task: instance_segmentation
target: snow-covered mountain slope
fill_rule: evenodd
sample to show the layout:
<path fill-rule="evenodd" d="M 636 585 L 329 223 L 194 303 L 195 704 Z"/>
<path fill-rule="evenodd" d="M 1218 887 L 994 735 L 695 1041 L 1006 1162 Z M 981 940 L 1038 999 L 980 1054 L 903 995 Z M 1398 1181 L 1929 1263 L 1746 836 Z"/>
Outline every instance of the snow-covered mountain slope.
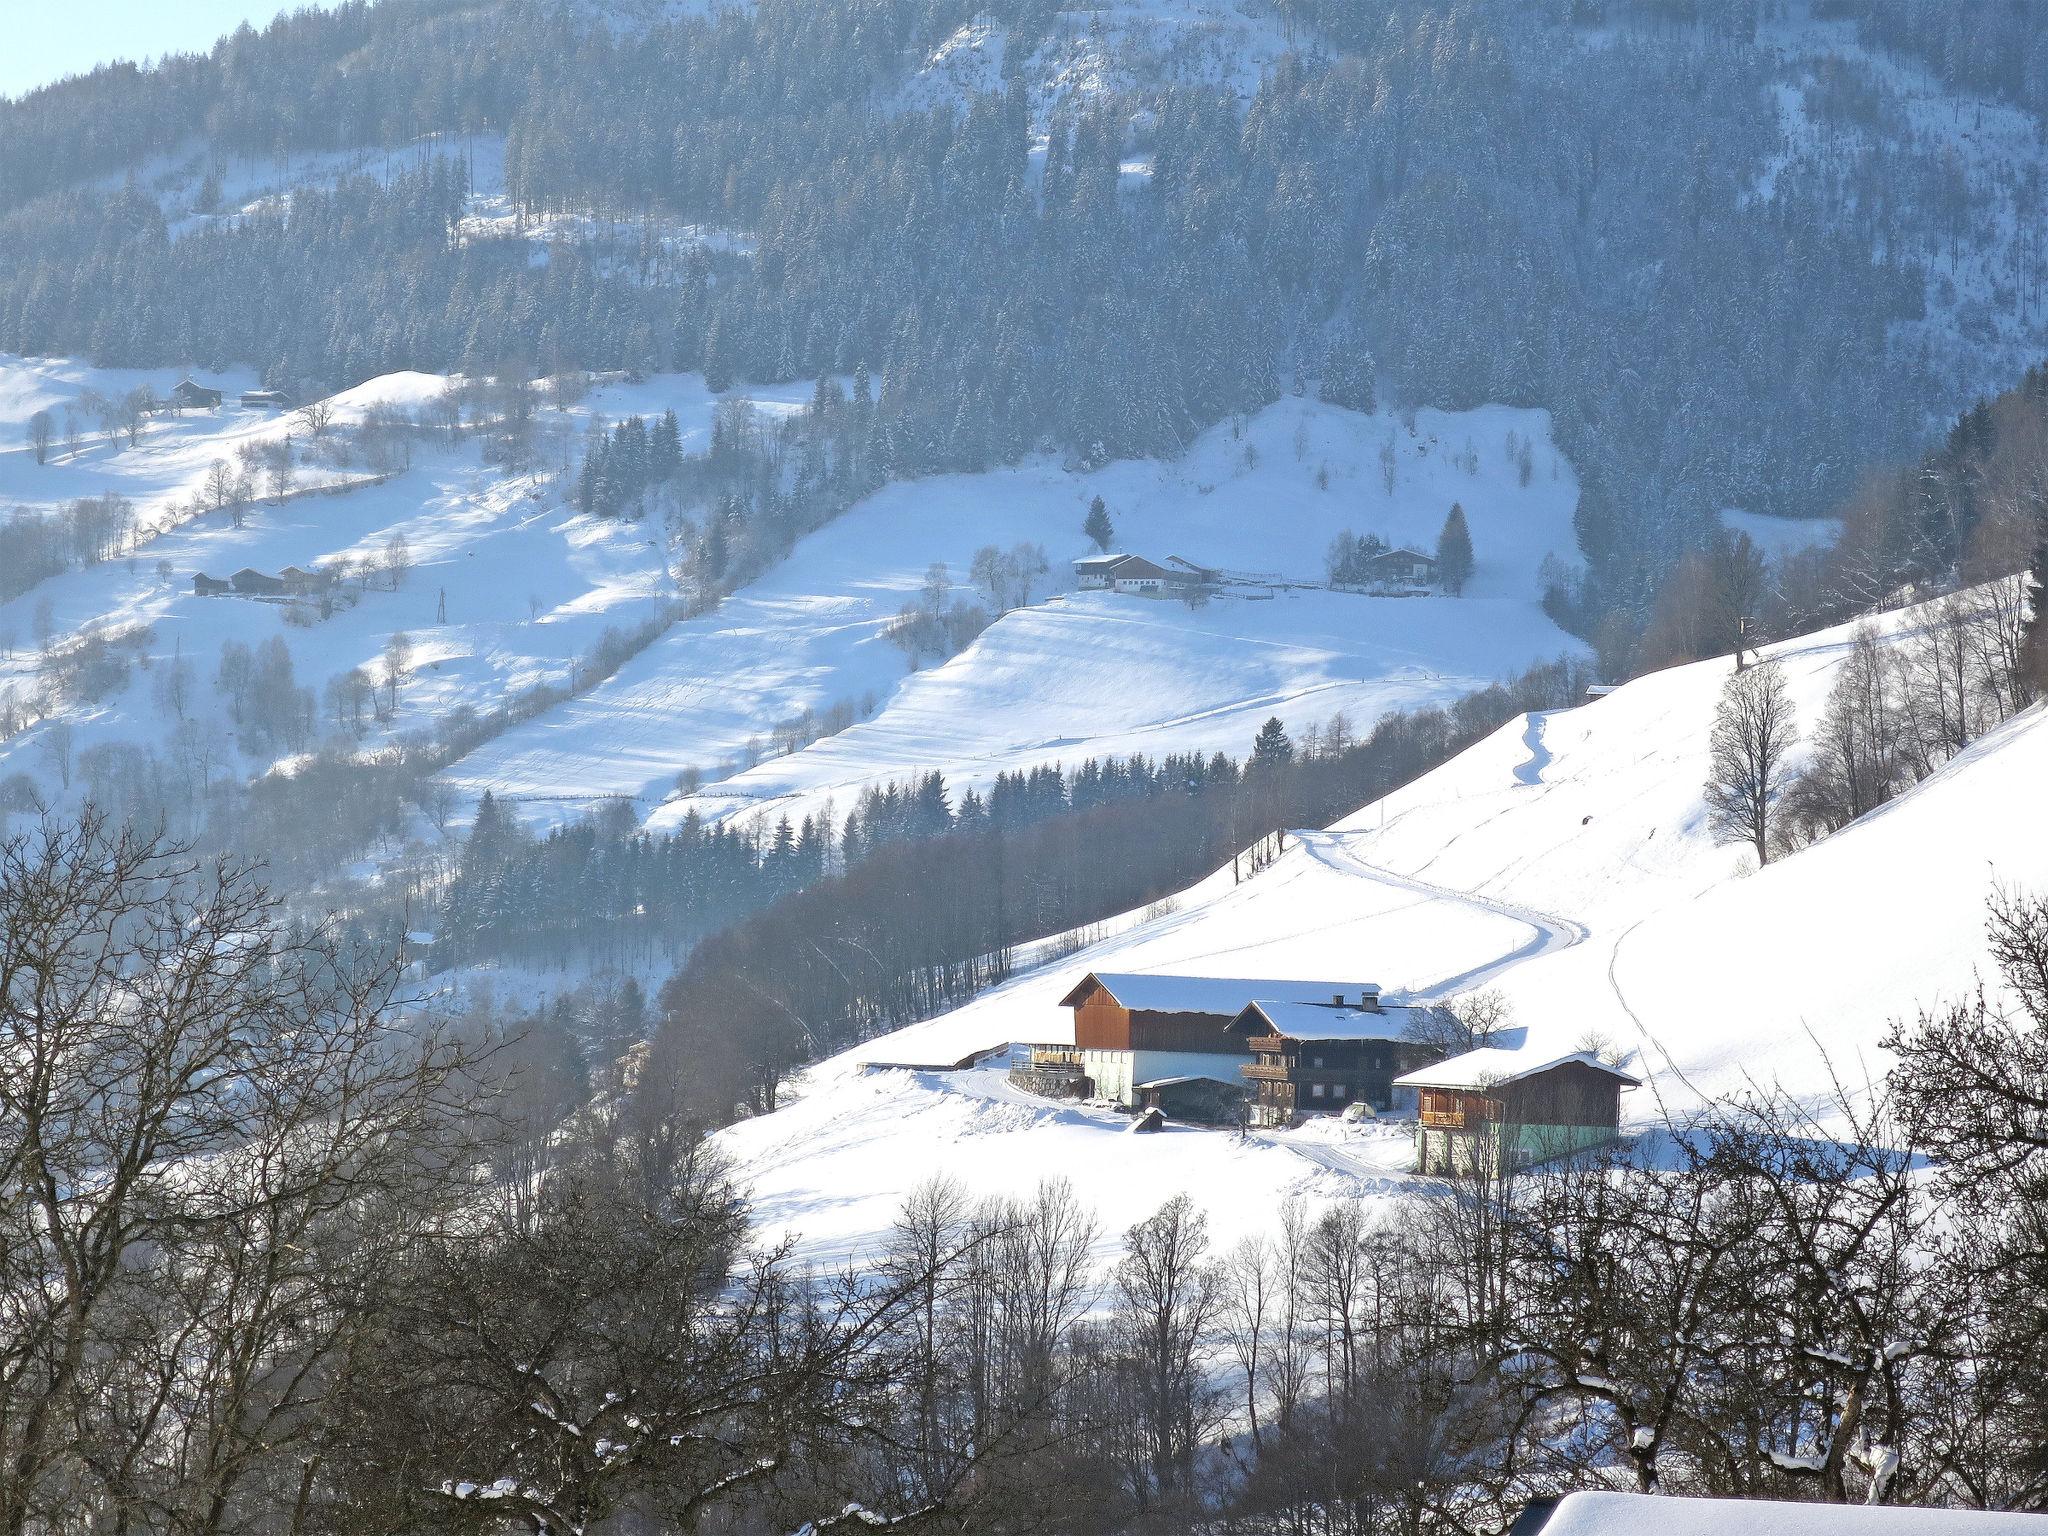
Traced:
<path fill-rule="evenodd" d="M 390 730 L 418 730 L 460 708 L 487 709 L 535 683 L 564 684 L 608 628 L 627 628 L 660 614 L 672 592 L 658 527 L 577 516 L 543 477 L 487 465 L 474 441 L 413 443 L 411 467 L 379 483 L 362 464 L 299 471 L 301 493 L 331 483 L 338 491 L 252 505 L 239 529 L 226 511 L 191 511 L 214 460 L 233 462 L 239 446 L 306 432 L 295 418 L 228 405 L 216 411 L 153 419 L 132 448 L 90 428 L 74 454 L 60 440 L 43 466 L 27 447 L 0 449 L 0 497 L 25 517 L 54 517 L 77 498 L 116 492 L 133 502 L 138 539 L 134 555 L 70 569 L 0 605 L 0 688 L 25 699 L 36 690 L 44 623 L 58 652 L 86 636 L 150 626 L 135 673 L 117 694 L 61 706 L 51 723 L 70 729 L 75 755 L 101 743 L 163 744 L 177 725 L 153 700 L 158 668 L 182 660 L 194 668 L 198 685 L 186 711 L 224 748 L 233 725 L 210 684 L 223 642 L 286 642 L 298 686 L 319 690 L 329 678 L 359 666 L 375 672 L 388 639 L 400 631 L 412 638 L 414 671 Z M 285 622 L 286 604 L 234 596 L 195 596 L 192 576 L 380 558 L 396 533 L 409 543 L 413 567 L 397 590 L 370 589 L 359 604 L 307 627 Z M 702 451 L 716 401 L 693 375 L 599 389 L 572 409 L 543 411 L 539 463 L 558 464 L 591 417 L 677 410 L 688 451 Z M 0 359 L 0 441 L 19 445 L 35 410 L 63 413 L 88 388 L 112 396 L 143 382 L 166 394 L 179 373 L 115 374 L 68 365 Z M 333 398 L 338 430 L 380 402 L 416 406 L 440 395 L 448 381 L 428 374 L 385 375 Z M 47 749 L 49 726 L 0 740 L 0 778 L 26 771 L 52 793 L 68 787 Z M 753 396 L 769 412 L 805 397 L 808 385 Z"/>
<path fill-rule="evenodd" d="M 692 809 L 711 817 L 803 814 L 875 782 L 939 767 L 964 788 L 1008 769 L 1108 753 L 1243 750 L 1269 714 L 1299 729 L 1342 714 L 1361 729 L 1387 709 L 1448 700 L 1577 647 L 1539 611 L 1537 570 L 1547 555 L 1572 558 L 1576 478 L 1550 445 L 1545 414 L 1504 408 L 1369 416 L 1290 398 L 1243 422 L 1216 427 L 1174 462 L 1124 461 L 1081 475 L 1046 459 L 999 472 L 891 484 L 800 544 L 788 560 L 708 614 L 675 624 L 616 674 L 481 745 L 445 774 L 466 800 L 494 789 L 537 825 L 561 821 L 624 795 L 659 829 Z M 58 798 L 84 792 L 50 746 L 61 732 L 72 763 L 99 744 L 157 747 L 193 720 L 223 749 L 210 771 L 233 771 L 227 700 L 210 686 L 223 643 L 284 641 L 303 689 L 360 667 L 377 676 L 391 635 L 409 636 L 413 661 L 396 716 L 368 741 L 497 705 L 535 684 L 567 686 L 604 633 L 661 618 L 672 589 L 662 527 L 577 516 L 554 475 L 592 419 L 677 410 L 687 451 L 701 449 L 717 401 L 694 375 L 608 383 L 569 408 L 544 407 L 533 472 L 488 463 L 476 441 L 415 440 L 410 467 L 381 482 L 360 461 L 299 469 L 301 495 L 251 507 L 240 529 L 224 511 L 194 512 L 212 463 L 305 429 L 297 418 L 236 408 L 152 419 L 132 447 L 92 428 L 38 466 L 27 446 L 0 451 L 0 496 L 32 518 L 54 518 L 78 498 L 118 491 L 135 506 L 136 554 L 72 569 L 0 604 L 0 683 L 24 701 L 38 688 L 43 628 L 60 654 L 86 636 L 131 633 L 138 666 L 115 693 L 61 705 L 49 723 L 0 741 L 0 778 L 25 772 Z M 1039 543 L 1052 567 L 1032 595 L 949 662 L 914 673 L 884 631 L 942 562 L 963 596 L 976 549 Z M 1465 506 L 1478 561 L 1465 597 L 1381 598 L 1323 588 L 1325 548 L 1342 529 L 1429 549 L 1452 503 Z M 194 595 L 192 576 L 375 559 L 402 533 L 413 563 L 403 582 L 308 626 L 289 622 L 283 602 Z M 1120 547 L 1160 559 L 1175 554 L 1243 575 L 1206 607 L 1072 590 L 1071 559 L 1092 550 L 1080 527 L 1095 495 L 1110 507 Z M 178 373 L 116 374 L 58 363 L 0 359 L 0 440 L 24 444 L 28 417 L 145 384 L 167 394 Z M 380 402 L 417 407 L 442 395 L 447 379 L 400 373 L 334 397 L 335 441 Z M 859 703 L 867 721 L 791 755 L 757 762 L 782 721 Z M 189 664 L 197 686 L 176 719 L 157 700 L 160 668 Z M 750 393 L 764 412 L 794 409 L 809 385 Z M 681 801 L 675 781 L 695 769 L 706 788 Z M 315 740 L 335 728 L 324 707 Z"/>
<path fill-rule="evenodd" d="M 1281 16 L 1267 0 L 1120 0 L 1058 12 L 1051 19 L 1047 35 L 1026 45 L 1026 57 L 1011 59 L 1019 44 L 1000 26 L 981 16 L 951 34 L 919 62 L 892 98 L 898 105 L 920 109 L 959 103 L 1003 89 L 1006 73 L 1013 71 L 1026 85 L 1033 125 L 1042 132 L 1057 113 L 1083 109 L 1099 97 L 1169 87 L 1227 92 L 1246 104 L 1255 96 L 1265 72 L 1290 51 L 1314 48 L 1316 40 Z"/>
<path fill-rule="evenodd" d="M 1012 1190 L 1054 1173 L 1082 1179 L 1114 1231 L 1183 1188 L 1203 1199 L 1221 1223 L 1266 1221 L 1280 1196 L 1398 1189 L 1408 1145 L 1395 1124 L 1355 1129 L 1325 1122 L 1249 1139 L 1187 1129 L 1163 1140 L 1117 1139 L 1124 1121 L 1110 1112 L 1042 1107 L 1026 1125 L 995 1065 L 974 1071 L 871 1071 L 864 1063 L 951 1064 L 1006 1042 L 1071 1040 L 1070 1014 L 1056 1005 L 1075 977 L 1092 968 L 1263 977 L 1354 976 L 1423 999 L 1494 985 L 1514 1003 L 1513 1047 L 1554 1055 L 1595 1037 L 1632 1055 L 1650 1085 L 1624 1099 L 1624 1115 L 1639 1126 L 1754 1086 L 1823 1095 L 1838 1077 L 1853 1088 L 1884 1068 L 1879 1043 L 1890 1023 L 1970 992 L 1984 974 L 1983 904 L 1994 882 L 2048 886 L 2048 825 L 2031 809 L 2048 777 L 2048 707 L 2037 706 L 1986 736 L 1925 784 L 1838 835 L 1756 872 L 1743 852 L 1712 843 L 1701 799 L 1712 710 L 1730 663 L 1720 660 L 1651 675 L 1581 708 L 1521 718 L 1435 772 L 1325 831 L 1300 833 L 1274 867 L 1238 885 L 1226 869 L 1180 896 L 1170 914 L 1111 923 L 1112 937 L 1037 968 L 952 1013 L 890 1034 L 811 1070 L 793 1107 L 724 1133 L 770 1219 L 830 1252 L 859 1248 L 903 1191 L 942 1169 Z M 1852 637 L 1846 627 L 1778 646 L 1803 722 L 1811 726 Z M 1894 640 L 1921 620 L 1910 610 L 1884 621 Z"/>
<path fill-rule="evenodd" d="M 1344 712 L 1357 728 L 1391 707 L 1448 700 L 1578 647 L 1539 611 L 1537 570 L 1547 554 L 1572 559 L 1576 479 L 1549 443 L 1544 413 L 1493 407 L 1464 413 L 1417 412 L 1412 424 L 1289 398 L 1236 427 L 1219 425 L 1176 461 L 1124 461 L 1081 475 L 1046 460 L 984 474 L 891 484 L 800 544 L 789 560 L 706 616 L 684 622 L 588 696 L 499 738 L 448 771 L 468 795 L 493 792 L 565 812 L 598 793 L 640 797 L 657 829 L 685 815 L 798 814 L 869 783 L 937 767 L 964 787 L 1010 768 L 1113 751 L 1243 750 L 1271 713 L 1300 728 Z M 962 593 L 976 548 L 1038 542 L 1053 566 L 1042 589 L 1073 586 L 1068 562 L 1093 550 L 1080 528 L 1094 496 L 1105 499 L 1120 549 L 1160 559 L 1175 554 L 1272 583 L 1228 590 L 1204 610 L 1132 596 L 1076 594 L 1009 612 L 957 658 L 912 676 L 883 631 L 941 561 Z M 1430 549 L 1453 501 L 1467 510 L 1478 566 L 1463 598 L 1391 598 L 1286 588 L 1322 580 L 1326 546 L 1344 528 Z M 746 768 L 750 746 L 782 719 L 872 695 L 877 718 L 794 754 Z M 684 768 L 701 770 L 705 792 L 659 804 Z M 1509 436 L 1530 446 L 1531 480 L 1524 486 Z"/>

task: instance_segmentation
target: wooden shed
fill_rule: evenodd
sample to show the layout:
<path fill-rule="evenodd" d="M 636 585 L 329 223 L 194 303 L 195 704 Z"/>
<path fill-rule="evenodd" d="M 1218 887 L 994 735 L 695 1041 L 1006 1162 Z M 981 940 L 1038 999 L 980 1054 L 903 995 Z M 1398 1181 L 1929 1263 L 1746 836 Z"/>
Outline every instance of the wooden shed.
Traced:
<path fill-rule="evenodd" d="M 1619 1096 L 1623 1088 L 1639 1086 L 1639 1079 L 1585 1051 L 1550 1057 L 1519 1051 L 1486 1047 L 1402 1075 L 1394 1085 L 1418 1091 L 1418 1168 L 1420 1172 L 1453 1175 L 1493 1175 L 1612 1141 L 1619 1131 Z"/>

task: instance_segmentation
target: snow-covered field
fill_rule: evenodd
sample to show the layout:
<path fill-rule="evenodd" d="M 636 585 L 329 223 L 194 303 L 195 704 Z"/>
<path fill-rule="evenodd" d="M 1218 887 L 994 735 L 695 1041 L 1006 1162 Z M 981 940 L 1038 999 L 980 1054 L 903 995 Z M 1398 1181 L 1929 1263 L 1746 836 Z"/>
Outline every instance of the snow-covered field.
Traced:
<path fill-rule="evenodd" d="M 531 803 L 528 818 L 571 813 L 596 794 L 636 796 L 659 828 L 685 814 L 802 814 L 863 785 L 936 767 L 964 787 L 1011 768 L 1112 752 L 1245 751 L 1263 719 L 1276 713 L 1297 729 L 1343 713 L 1359 728 L 1387 709 L 1450 699 L 1577 647 L 1539 611 L 1536 572 L 1546 555 L 1574 558 L 1575 477 L 1549 444 L 1545 414 L 1497 407 L 1462 413 L 1417 412 L 1413 426 L 1290 398 L 1236 427 L 1213 428 L 1176 462 L 1125 461 L 1082 475 L 1045 460 L 991 473 L 892 484 L 803 542 L 785 563 L 705 617 L 684 622 L 589 695 L 500 737 L 449 770 L 468 796 L 487 789 Z M 1047 585 L 1072 586 L 1069 561 L 1092 551 L 1080 528 L 1094 495 L 1111 511 L 1118 549 L 1258 574 L 1276 584 L 1228 589 L 1204 610 L 1134 596 L 1075 594 L 1010 612 L 951 662 L 911 675 L 883 630 L 941 561 L 964 596 L 975 549 L 1038 542 L 1053 566 Z M 1464 598 L 1391 598 L 1285 588 L 1282 581 L 1321 582 L 1326 546 L 1344 528 L 1430 549 L 1453 501 L 1467 510 L 1478 566 Z M 745 768 L 749 746 L 783 719 L 875 695 L 877 718 L 792 755 Z M 700 769 L 708 788 L 688 801 L 665 797 L 682 769 Z M 1533 444 L 1531 483 L 1521 485 L 1508 434 Z M 1395 460 L 1390 494 L 1381 457 L 1389 444 Z"/>
<path fill-rule="evenodd" d="M 53 723 L 70 728 L 75 754 L 105 742 L 163 743 L 174 724 L 154 702 L 155 675 L 167 664 L 189 662 L 199 685 L 187 713 L 228 740 L 226 705 L 210 685 L 223 642 L 286 642 L 298 685 L 319 691 L 329 678 L 359 666 L 374 672 L 390 635 L 411 637 L 414 672 L 391 730 L 416 730 L 465 705 L 483 710 L 536 683 L 562 684 L 609 627 L 629 627 L 658 614 L 672 592 L 658 526 L 584 518 L 562 502 L 544 474 L 511 474 L 484 462 L 475 444 L 414 443 L 411 468 L 380 484 L 250 506 L 239 530 L 226 512 L 190 512 L 214 460 L 233 460 L 238 445 L 305 431 L 292 416 L 244 410 L 231 403 L 246 377 L 201 375 L 231 390 L 221 410 L 153 420 L 133 448 L 92 431 L 75 456 L 62 446 L 40 467 L 23 441 L 35 410 L 62 412 L 87 388 L 114 395 L 145 381 L 163 394 L 181 376 L 176 370 L 131 375 L 38 361 L 0 358 L 0 502 L 29 517 L 49 517 L 77 498 L 117 492 L 134 503 L 140 540 L 135 554 L 50 577 L 0 607 L 0 687 L 25 698 L 35 688 L 43 623 L 57 651 L 87 634 L 148 624 L 154 632 L 127 687 L 113 697 L 60 709 Z M 284 622 L 285 604 L 237 596 L 195 596 L 192 575 L 379 558 L 395 534 L 409 543 L 413 567 L 397 590 L 370 589 L 359 605 L 305 628 Z M 600 388 L 572 409 L 542 411 L 540 462 L 559 463 L 591 417 L 677 410 L 687 451 L 702 451 L 716 401 L 694 375 Z M 444 378 L 398 373 L 335 396 L 335 425 L 345 427 L 379 402 L 416 406 L 441 394 Z M 63 788 L 42 727 L 0 742 L 0 778 L 26 771 L 51 792 Z M 763 410 L 785 409 L 808 395 L 808 385 L 757 392 Z M 361 465 L 331 472 L 302 470 L 301 486 L 366 480 Z"/>
<path fill-rule="evenodd" d="M 1630 1054 L 1651 1083 L 1624 1098 L 1624 1116 L 1639 1126 L 1754 1086 L 1823 1097 L 1837 1077 L 1853 1088 L 1884 1068 L 1878 1044 L 1889 1023 L 1970 993 L 1987 973 L 1982 916 L 1993 881 L 2048 885 L 2048 824 L 2022 811 L 2048 779 L 2048 709 L 2019 715 L 1885 811 L 1759 872 L 1743 852 L 1712 844 L 1701 801 L 1712 707 L 1729 663 L 1720 660 L 1653 674 L 1583 708 L 1521 718 L 1430 775 L 1324 832 L 1300 834 L 1273 868 L 1240 885 L 1225 870 L 1182 895 L 1169 915 L 1109 924 L 1115 936 L 1028 973 L 952 1013 L 890 1034 L 811 1070 L 789 1108 L 728 1130 L 723 1139 L 750 1179 L 765 1218 L 823 1253 L 853 1252 L 872 1240 L 905 1190 L 940 1170 L 987 1190 L 1015 1190 L 1059 1174 L 1085 1187 L 1112 1235 L 1182 1189 L 1204 1202 L 1221 1234 L 1269 1224 L 1284 1195 L 1385 1194 L 1410 1186 L 1406 1127 L 1321 1124 L 1244 1140 L 1192 1129 L 1157 1138 L 1124 1136 L 1121 1115 L 1017 1099 L 996 1064 L 967 1072 L 866 1071 L 863 1062 L 943 1065 L 1006 1042 L 1072 1039 L 1059 996 L 1091 968 L 1268 977 L 1356 977 L 1423 999 L 1490 984 L 1514 1003 L 1513 1044 L 1540 1057 L 1598 1040 Z M 1851 638 L 1844 628 L 1778 646 L 1804 722 L 1811 725 Z M 1894 637 L 1919 621 L 1911 609 L 1885 620 Z"/>

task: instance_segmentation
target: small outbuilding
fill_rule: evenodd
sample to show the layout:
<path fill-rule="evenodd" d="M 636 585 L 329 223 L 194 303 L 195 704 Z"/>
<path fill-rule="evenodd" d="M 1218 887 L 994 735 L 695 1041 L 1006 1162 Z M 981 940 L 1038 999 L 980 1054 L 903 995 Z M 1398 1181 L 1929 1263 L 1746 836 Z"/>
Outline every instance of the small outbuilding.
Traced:
<path fill-rule="evenodd" d="M 1136 1084 L 1137 1103 L 1145 1110 L 1156 1110 L 1173 1119 L 1196 1124 L 1225 1125 L 1242 1123 L 1246 1094 L 1245 1084 L 1229 1082 L 1217 1077 L 1191 1074 L 1167 1077 Z"/>
<path fill-rule="evenodd" d="M 1407 1073 L 1394 1080 L 1394 1086 L 1418 1091 L 1417 1164 L 1420 1173 L 1456 1176 L 1493 1176 L 1612 1141 L 1619 1133 L 1619 1095 L 1624 1088 L 1640 1086 L 1639 1079 L 1585 1051 L 1556 1056 L 1485 1047 Z"/>
<path fill-rule="evenodd" d="M 203 597 L 229 594 L 234 590 L 232 582 L 201 573 L 195 573 L 193 581 L 195 595 Z"/>
<path fill-rule="evenodd" d="M 287 392 L 280 390 L 252 390 L 243 392 L 240 398 L 241 406 L 254 409 L 286 410 L 293 407 L 295 402 Z"/>

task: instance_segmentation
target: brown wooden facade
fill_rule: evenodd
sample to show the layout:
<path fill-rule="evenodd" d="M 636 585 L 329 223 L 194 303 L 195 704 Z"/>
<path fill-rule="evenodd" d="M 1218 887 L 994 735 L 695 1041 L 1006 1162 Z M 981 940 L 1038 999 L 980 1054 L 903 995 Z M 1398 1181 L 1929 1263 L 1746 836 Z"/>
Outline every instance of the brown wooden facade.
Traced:
<path fill-rule="evenodd" d="M 1621 1091 L 1636 1080 L 1581 1059 L 1567 1059 L 1524 1075 L 1483 1083 L 1444 1082 L 1418 1086 L 1418 1167 L 1423 1173 L 1488 1176 L 1584 1150 L 1614 1138 L 1619 1132 Z"/>
<path fill-rule="evenodd" d="M 1303 1114 L 1338 1113 L 1361 1101 L 1379 1112 L 1393 1107 L 1395 1076 L 1427 1064 L 1441 1054 L 1426 1046 L 1391 1040 L 1299 1041 L 1277 1033 L 1252 1036 L 1248 1042 L 1255 1059 L 1240 1070 L 1253 1089 L 1254 1120 L 1263 1125 L 1286 1125 Z"/>
<path fill-rule="evenodd" d="M 1068 997 L 1073 1010 L 1076 1048 L 1083 1050 L 1198 1052 L 1249 1057 L 1250 1049 L 1242 1038 L 1228 1030 L 1232 1014 L 1205 1012 L 1166 1012 L 1125 1008 L 1100 982 L 1090 977 Z"/>

